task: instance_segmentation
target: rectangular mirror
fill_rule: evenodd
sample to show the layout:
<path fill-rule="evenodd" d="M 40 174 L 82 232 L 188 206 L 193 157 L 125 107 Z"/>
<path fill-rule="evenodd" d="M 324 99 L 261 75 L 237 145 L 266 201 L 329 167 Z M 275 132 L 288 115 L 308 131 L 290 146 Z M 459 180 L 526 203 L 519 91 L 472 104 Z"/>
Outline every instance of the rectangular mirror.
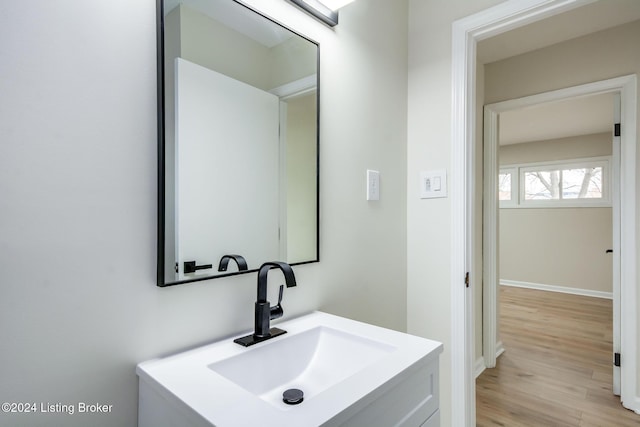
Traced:
<path fill-rule="evenodd" d="M 319 134 L 319 45 L 235 0 L 158 0 L 158 121 L 159 125 L 158 174 L 158 286 L 167 286 L 255 271 L 266 261 L 284 261 L 292 265 L 319 261 Z"/>

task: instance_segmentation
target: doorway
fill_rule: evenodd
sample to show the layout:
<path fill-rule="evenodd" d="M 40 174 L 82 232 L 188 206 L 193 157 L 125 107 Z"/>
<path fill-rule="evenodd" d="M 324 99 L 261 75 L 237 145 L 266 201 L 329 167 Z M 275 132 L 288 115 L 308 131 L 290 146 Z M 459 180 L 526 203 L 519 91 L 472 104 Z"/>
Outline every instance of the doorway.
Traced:
<path fill-rule="evenodd" d="M 523 3 L 507 2 L 454 22 L 452 38 L 452 83 L 453 87 L 452 114 L 452 157 L 451 188 L 452 230 L 453 234 L 451 268 L 453 280 L 452 293 L 452 385 L 452 425 L 471 426 L 475 424 L 474 349 L 474 319 L 473 294 L 469 287 L 456 286 L 458 277 L 464 278 L 467 271 L 473 285 L 480 278 L 473 268 L 474 252 L 473 225 L 476 218 L 473 206 L 475 161 L 476 157 L 474 135 L 476 111 L 476 42 L 536 21 L 540 21 L 571 9 L 583 6 L 591 2 L 580 0 L 531 0 Z M 621 139 L 621 200 L 630 200 L 621 209 L 621 226 L 625 231 L 621 236 L 621 253 L 630 260 L 635 260 L 636 254 L 635 240 L 636 226 L 635 218 L 636 136 L 637 104 L 636 75 L 609 80 L 607 90 L 621 92 L 622 120 L 628 132 L 623 132 Z M 621 346 L 623 359 L 637 361 L 637 311 L 636 270 L 634 262 L 625 262 L 624 257 L 621 261 Z M 621 385 L 622 399 L 628 407 L 640 412 L 640 402 L 637 398 L 637 363 L 628 363 L 625 367 L 625 377 L 629 379 Z"/>
<path fill-rule="evenodd" d="M 498 338 L 498 290 L 501 279 L 507 279 L 509 285 L 613 299 L 613 336 L 612 361 L 620 351 L 620 260 L 622 254 L 620 244 L 620 137 L 614 130 L 614 123 L 620 123 L 620 92 L 606 89 L 607 81 L 571 88 L 572 96 L 565 91 L 556 91 L 485 106 L 484 239 L 483 359 L 486 367 L 495 368 L 497 355 L 503 350 Z M 506 220 L 501 229 L 523 234 L 517 241 L 504 235 L 502 241 L 507 247 L 501 252 L 498 244 L 499 214 L 504 214 Z M 498 164 L 498 116 L 502 117 L 503 142 L 512 143 L 502 149 L 507 166 Z M 613 392 L 620 396 L 620 366 L 614 368 Z M 506 253 L 505 271 L 499 272 L 499 253 Z M 546 139 L 542 142 L 517 145 L 525 140 Z M 581 245 L 571 244 L 579 238 Z M 531 124 L 531 131 L 522 129 Z M 589 134 L 575 137 L 576 133 Z M 602 282 L 613 283 L 606 287 Z"/>

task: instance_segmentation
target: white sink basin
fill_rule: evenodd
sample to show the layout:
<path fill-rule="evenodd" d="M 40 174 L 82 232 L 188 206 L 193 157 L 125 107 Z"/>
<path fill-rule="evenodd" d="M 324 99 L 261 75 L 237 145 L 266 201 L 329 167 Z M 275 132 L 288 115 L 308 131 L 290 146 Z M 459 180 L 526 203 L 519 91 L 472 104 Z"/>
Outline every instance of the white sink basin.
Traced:
<path fill-rule="evenodd" d="M 282 410 L 287 410 L 295 407 L 283 402 L 283 391 L 293 388 L 302 390 L 307 401 L 323 391 L 376 362 L 396 349 L 396 347 L 366 338 L 347 333 L 325 326 L 319 326 L 278 341 L 271 345 L 260 346 L 253 351 L 247 351 L 242 354 L 211 364 L 209 368 L 260 398 Z"/>
<path fill-rule="evenodd" d="M 414 419 L 425 419 L 437 409 L 437 358 L 443 347 L 440 343 L 316 311 L 308 315 L 277 324 L 286 334 L 245 348 L 233 342 L 233 338 L 162 359 L 153 360 L 139 364 L 137 370 L 140 381 L 139 427 L 168 425 L 195 426 L 307 426 L 340 425 L 349 421 L 348 425 L 364 425 L 381 421 L 386 425 L 399 425 L 394 410 L 415 415 Z M 292 388 L 301 389 L 305 399 L 298 405 L 284 404 L 282 397 L 284 391 Z M 390 398 L 389 408 L 371 404 L 385 398 Z M 352 422 L 358 416 L 362 423 Z M 380 417 L 389 417 L 389 421 L 382 421 Z"/>

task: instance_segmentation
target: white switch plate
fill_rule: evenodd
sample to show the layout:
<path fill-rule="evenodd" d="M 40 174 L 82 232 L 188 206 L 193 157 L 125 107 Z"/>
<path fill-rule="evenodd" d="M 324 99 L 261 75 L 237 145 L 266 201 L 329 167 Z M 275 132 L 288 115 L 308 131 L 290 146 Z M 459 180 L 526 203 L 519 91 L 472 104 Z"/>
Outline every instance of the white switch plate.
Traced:
<path fill-rule="evenodd" d="M 431 198 L 440 198 L 447 197 L 447 178 L 446 170 L 436 170 L 432 171 L 420 171 L 420 198 L 424 199 Z"/>
<path fill-rule="evenodd" d="M 380 182 L 380 175 L 379 171 L 367 170 L 367 188 L 366 199 L 370 201 L 371 200 L 379 200 L 380 196 L 380 188 L 379 190 Z"/>

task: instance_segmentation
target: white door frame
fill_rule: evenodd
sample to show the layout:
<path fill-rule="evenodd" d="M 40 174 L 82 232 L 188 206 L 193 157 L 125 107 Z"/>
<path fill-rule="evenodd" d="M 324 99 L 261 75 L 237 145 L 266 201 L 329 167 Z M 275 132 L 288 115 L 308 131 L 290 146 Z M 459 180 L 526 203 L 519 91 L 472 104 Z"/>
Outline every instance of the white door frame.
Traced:
<path fill-rule="evenodd" d="M 498 116 L 502 113 L 545 103 L 606 93 L 615 93 L 618 102 L 616 123 L 621 123 L 622 129 L 636 129 L 636 110 L 629 100 L 635 99 L 636 75 L 616 78 L 486 105 L 484 109 L 484 200 L 483 298 L 483 357 L 486 368 L 495 367 L 498 352 L 497 333 L 497 297 L 499 284 L 497 243 L 498 218 L 497 211 L 499 204 L 497 190 L 498 154 Z M 621 276 L 620 266 L 627 266 L 635 264 L 635 253 L 627 253 L 623 248 L 633 247 L 635 220 L 629 213 L 635 204 L 636 199 L 634 185 L 625 182 L 621 172 L 630 169 L 635 177 L 636 164 L 635 151 L 635 132 L 624 131 L 614 148 L 612 169 L 614 182 L 612 199 L 614 215 L 613 236 L 614 263 L 613 276 L 614 333 L 613 346 L 614 352 L 622 352 L 620 331 L 621 319 L 621 278 L 625 278 L 626 287 L 633 287 L 632 282 L 627 281 L 629 272 Z M 620 368 L 614 368 L 613 394 L 621 395 Z M 628 212 L 625 216 L 626 223 L 621 223 L 620 212 Z M 630 113 L 624 116 L 620 115 L 621 109 Z M 621 226 L 625 231 L 625 236 L 620 235 Z M 624 164 L 620 163 L 621 155 L 624 155 Z M 631 377 L 627 370 L 625 365 L 625 376 Z M 621 188 L 627 189 L 625 193 L 620 192 Z M 621 106 L 623 98 L 627 103 Z"/>
<path fill-rule="evenodd" d="M 620 134 L 613 130 L 613 145 L 612 149 L 613 169 L 615 178 L 613 182 L 613 193 L 614 203 L 612 212 L 613 218 L 613 235 L 612 241 L 613 255 L 612 259 L 613 287 L 613 353 L 621 353 L 621 336 L 620 332 L 621 322 L 621 314 L 620 309 L 621 299 L 621 232 L 622 228 L 621 219 L 621 205 L 626 202 L 621 199 L 621 193 L 620 189 L 621 177 L 621 152 L 622 140 Z M 622 370 L 620 366 L 613 366 L 613 379 L 612 390 L 615 395 L 621 396 L 621 378 Z M 623 119 L 621 113 L 622 104 L 620 92 L 615 92 L 614 97 L 614 126 L 618 123 L 622 124 Z M 632 200 L 637 204 L 637 198 Z M 630 262 L 626 257 L 624 262 Z"/>
<path fill-rule="evenodd" d="M 288 180 L 286 163 L 287 161 L 287 135 L 288 105 L 287 101 L 302 96 L 308 95 L 316 92 L 318 83 L 317 74 L 313 74 L 306 77 L 301 78 L 269 90 L 268 92 L 279 97 L 280 101 L 279 130 L 279 226 L 278 230 L 279 244 L 279 259 L 288 260 L 288 240 L 287 213 L 288 209 L 287 202 L 287 190 Z"/>
<path fill-rule="evenodd" d="M 614 358 L 616 353 L 622 354 L 620 328 L 622 322 L 620 310 L 621 285 L 620 266 L 622 264 L 621 251 L 622 224 L 620 222 L 620 210 L 622 206 L 622 194 L 620 191 L 621 171 L 622 139 L 620 133 L 614 130 L 613 135 L 613 169 L 615 176 L 613 183 L 613 237 L 612 241 L 613 245 L 613 314 L 613 346 Z M 614 94 L 613 109 L 613 123 L 622 123 L 622 95 L 619 91 Z M 621 393 L 622 367 L 614 365 L 613 370 L 613 394 L 619 397 Z M 636 201 L 634 194 L 633 202 L 635 205 Z M 626 257 L 624 262 L 630 262 Z M 624 203 L 631 203 L 628 199 Z"/>
<path fill-rule="evenodd" d="M 474 193 L 475 160 L 476 90 L 476 45 L 479 41 L 519 27 L 593 2 L 595 0 L 510 0 L 465 18 L 455 21 L 452 26 L 452 123 L 451 206 L 452 212 L 451 301 L 451 420 L 453 426 L 466 426 L 471 427 L 475 425 L 475 404 L 473 288 L 477 282 L 477 275 L 473 268 L 473 233 L 474 213 L 472 200 Z M 622 329 L 624 359 L 636 362 L 636 286 L 629 286 L 620 298 L 627 307 L 622 307 L 624 322 L 633 330 Z M 631 396 L 626 406 L 632 406 L 636 412 L 640 411 L 640 401 L 637 397 L 636 364 L 631 362 L 628 366 L 631 381 L 622 384 L 623 395 Z M 622 170 L 622 175 L 629 187 L 621 189 L 623 196 L 633 189 L 635 194 L 635 170 Z M 623 267 L 624 280 L 636 284 L 635 264 Z M 635 218 L 635 204 L 626 212 L 622 212 L 622 224 L 626 223 L 624 218 Z M 635 253 L 635 239 L 629 247 L 623 246 L 625 253 Z M 463 282 L 465 272 L 469 272 L 470 287 L 464 287 Z M 635 107 L 637 99 L 634 95 L 633 99 L 622 100 Z M 635 128 L 627 130 L 634 133 L 635 142 Z M 635 222 L 634 231 L 630 236 L 635 236 Z M 635 152 L 626 154 L 635 156 Z"/>

